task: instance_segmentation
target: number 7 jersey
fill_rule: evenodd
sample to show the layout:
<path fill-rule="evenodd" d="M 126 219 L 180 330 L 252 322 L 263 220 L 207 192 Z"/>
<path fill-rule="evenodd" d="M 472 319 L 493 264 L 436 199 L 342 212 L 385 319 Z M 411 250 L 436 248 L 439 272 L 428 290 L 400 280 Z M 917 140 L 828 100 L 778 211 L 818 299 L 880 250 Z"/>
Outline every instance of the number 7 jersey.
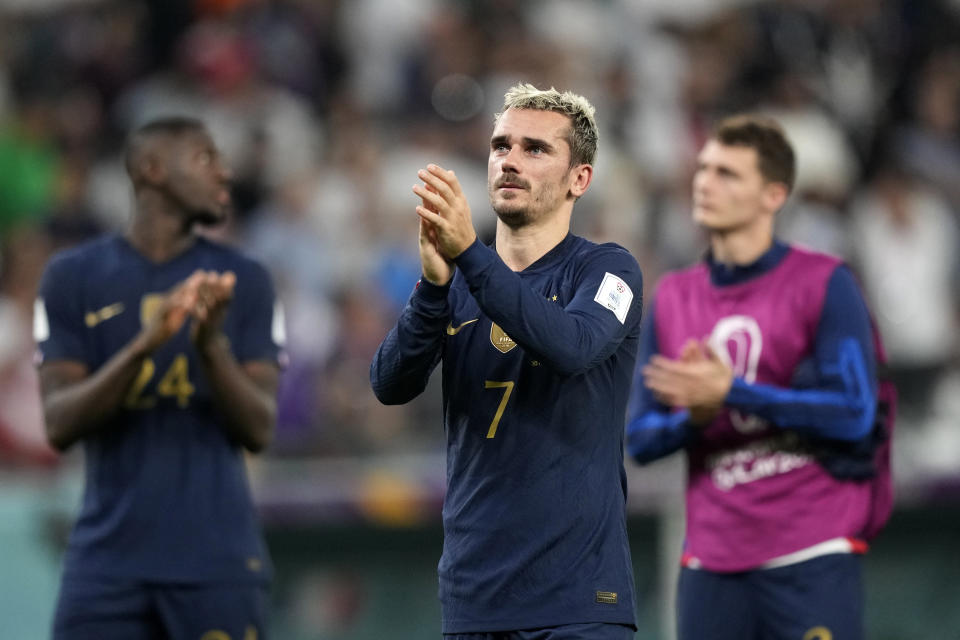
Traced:
<path fill-rule="evenodd" d="M 189 320 L 179 333 L 146 358 L 126 394 L 122 409 L 105 425 L 82 441 L 85 457 L 85 483 L 82 507 L 69 540 L 64 571 L 70 575 L 186 583 L 209 582 L 265 582 L 272 572 L 248 489 L 243 450 L 227 436 L 214 407 L 211 391 L 189 337 Z M 83 363 L 91 374 L 131 341 L 158 306 L 163 296 L 197 269 L 235 273 L 238 281 L 222 327 L 237 361 L 278 361 L 282 330 L 269 277 L 262 266 L 226 247 L 198 238 L 191 248 L 167 262 L 156 264 L 145 259 L 120 235 L 110 235 L 53 256 L 43 277 L 35 310 L 35 334 L 41 361 L 67 360 Z"/>
<path fill-rule="evenodd" d="M 444 546 L 439 568 L 444 633 L 487 632 L 589 622 L 634 623 L 633 577 L 625 525 L 625 478 L 622 443 L 625 408 L 638 344 L 643 279 L 635 259 L 620 246 L 595 244 L 570 234 L 562 242 L 525 270 L 513 273 L 490 249 L 477 242 L 457 258 L 458 269 L 448 288 L 421 281 L 396 326 L 385 339 L 371 366 L 371 383 L 380 400 L 389 404 L 406 402 L 422 391 L 433 368 L 442 360 L 443 408 L 447 445 L 447 492 L 443 506 Z"/>

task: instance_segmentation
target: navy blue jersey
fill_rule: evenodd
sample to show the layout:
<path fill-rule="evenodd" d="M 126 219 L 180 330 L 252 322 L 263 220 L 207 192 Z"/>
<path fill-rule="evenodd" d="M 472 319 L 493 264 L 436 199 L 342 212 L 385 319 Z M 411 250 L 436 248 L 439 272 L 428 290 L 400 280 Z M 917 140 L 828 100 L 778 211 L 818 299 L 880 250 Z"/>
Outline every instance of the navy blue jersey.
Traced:
<path fill-rule="evenodd" d="M 437 287 L 422 279 L 396 325 L 381 345 L 371 367 L 371 383 L 381 402 L 404 403 L 422 392 L 434 367 L 442 360 L 444 425 L 447 437 L 447 492 L 443 509 L 445 539 L 439 570 L 444 633 L 462 633 L 520 629 L 589 622 L 634 623 L 634 590 L 625 523 L 626 480 L 623 464 L 623 421 L 638 344 L 641 315 L 642 274 L 633 256 L 614 244 L 599 245 L 569 234 L 560 244 L 522 272 L 512 272 L 491 249 L 476 242 L 456 259 L 458 270 L 449 286 Z"/>
<path fill-rule="evenodd" d="M 65 561 L 66 576 L 117 577 L 181 583 L 268 580 L 272 571 L 249 493 L 242 448 L 229 438 L 214 407 L 211 392 L 191 342 L 188 322 L 181 331 L 147 358 L 129 390 L 122 410 L 106 426 L 83 440 L 86 477 L 81 510 L 69 540 Z M 274 293 L 266 270 L 233 250 L 199 238 L 191 248 L 167 262 L 156 265 L 142 256 L 120 235 L 110 235 L 54 256 L 41 282 L 38 305 L 47 325 L 38 328 L 39 353 L 45 361 L 66 360 L 84 363 L 92 373 L 134 338 L 163 295 L 198 269 L 237 274 L 234 296 L 222 326 L 238 362 L 277 361 Z"/>

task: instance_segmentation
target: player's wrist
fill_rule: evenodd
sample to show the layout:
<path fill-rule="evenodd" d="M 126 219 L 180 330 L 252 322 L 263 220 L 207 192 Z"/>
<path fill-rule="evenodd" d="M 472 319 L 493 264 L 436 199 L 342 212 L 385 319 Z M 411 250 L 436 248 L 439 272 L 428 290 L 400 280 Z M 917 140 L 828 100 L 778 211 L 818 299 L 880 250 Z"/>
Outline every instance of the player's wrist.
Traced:
<path fill-rule="evenodd" d="M 129 345 L 129 351 L 134 358 L 144 358 L 150 356 L 158 348 L 160 343 L 156 339 L 150 332 L 143 330 L 133 339 Z"/>
<path fill-rule="evenodd" d="M 203 334 L 195 340 L 195 345 L 201 357 L 208 361 L 230 352 L 230 341 L 222 331 L 218 331 L 210 334 Z"/>
<path fill-rule="evenodd" d="M 471 227 L 471 233 L 469 237 L 464 240 L 464 242 L 459 245 L 459 249 L 448 258 L 452 261 L 455 260 L 477 242 L 478 237 L 475 231 Z"/>
<path fill-rule="evenodd" d="M 447 274 L 445 278 L 444 275 L 431 271 L 423 271 L 421 278 L 421 280 L 426 282 L 436 287 L 447 287 L 452 279 L 453 275 L 452 269 L 449 274 Z"/>
<path fill-rule="evenodd" d="M 450 279 L 445 282 L 441 283 L 434 282 L 426 273 L 422 273 L 416 288 L 417 295 L 425 299 L 441 301 L 445 301 L 449 292 L 453 276 L 452 272 Z"/>

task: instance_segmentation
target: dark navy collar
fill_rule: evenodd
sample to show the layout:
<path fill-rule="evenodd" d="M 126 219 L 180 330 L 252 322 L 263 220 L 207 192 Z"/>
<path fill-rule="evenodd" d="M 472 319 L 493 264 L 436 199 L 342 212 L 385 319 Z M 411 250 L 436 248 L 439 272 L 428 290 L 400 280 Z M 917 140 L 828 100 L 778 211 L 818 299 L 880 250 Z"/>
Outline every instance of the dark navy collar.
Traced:
<path fill-rule="evenodd" d="M 770 249 L 763 254 L 755 261 L 747 265 L 729 265 L 715 261 L 711 251 L 707 251 L 706 260 L 710 273 L 711 283 L 715 286 L 727 286 L 742 283 L 769 271 L 779 264 L 791 248 L 785 243 L 775 239 Z"/>
<path fill-rule="evenodd" d="M 521 271 L 521 273 L 526 273 L 537 272 L 552 267 L 566 255 L 579 237 L 568 231 L 565 237 L 545 254 Z M 496 253 L 496 243 L 495 240 L 488 246 Z"/>

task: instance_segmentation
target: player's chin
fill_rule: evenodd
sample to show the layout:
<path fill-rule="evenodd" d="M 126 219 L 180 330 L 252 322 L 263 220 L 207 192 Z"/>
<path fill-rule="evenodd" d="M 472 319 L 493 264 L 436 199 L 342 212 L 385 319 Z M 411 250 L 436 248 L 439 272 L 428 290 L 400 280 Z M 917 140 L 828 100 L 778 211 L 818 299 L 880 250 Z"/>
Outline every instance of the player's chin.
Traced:
<path fill-rule="evenodd" d="M 697 208 L 693 211 L 693 219 L 695 223 L 708 230 L 723 230 L 727 226 L 721 216 L 710 210 Z"/>
<path fill-rule="evenodd" d="M 524 207 L 512 206 L 500 204 L 493 207 L 499 220 L 510 227 L 521 227 L 529 221 L 528 210 Z"/>

